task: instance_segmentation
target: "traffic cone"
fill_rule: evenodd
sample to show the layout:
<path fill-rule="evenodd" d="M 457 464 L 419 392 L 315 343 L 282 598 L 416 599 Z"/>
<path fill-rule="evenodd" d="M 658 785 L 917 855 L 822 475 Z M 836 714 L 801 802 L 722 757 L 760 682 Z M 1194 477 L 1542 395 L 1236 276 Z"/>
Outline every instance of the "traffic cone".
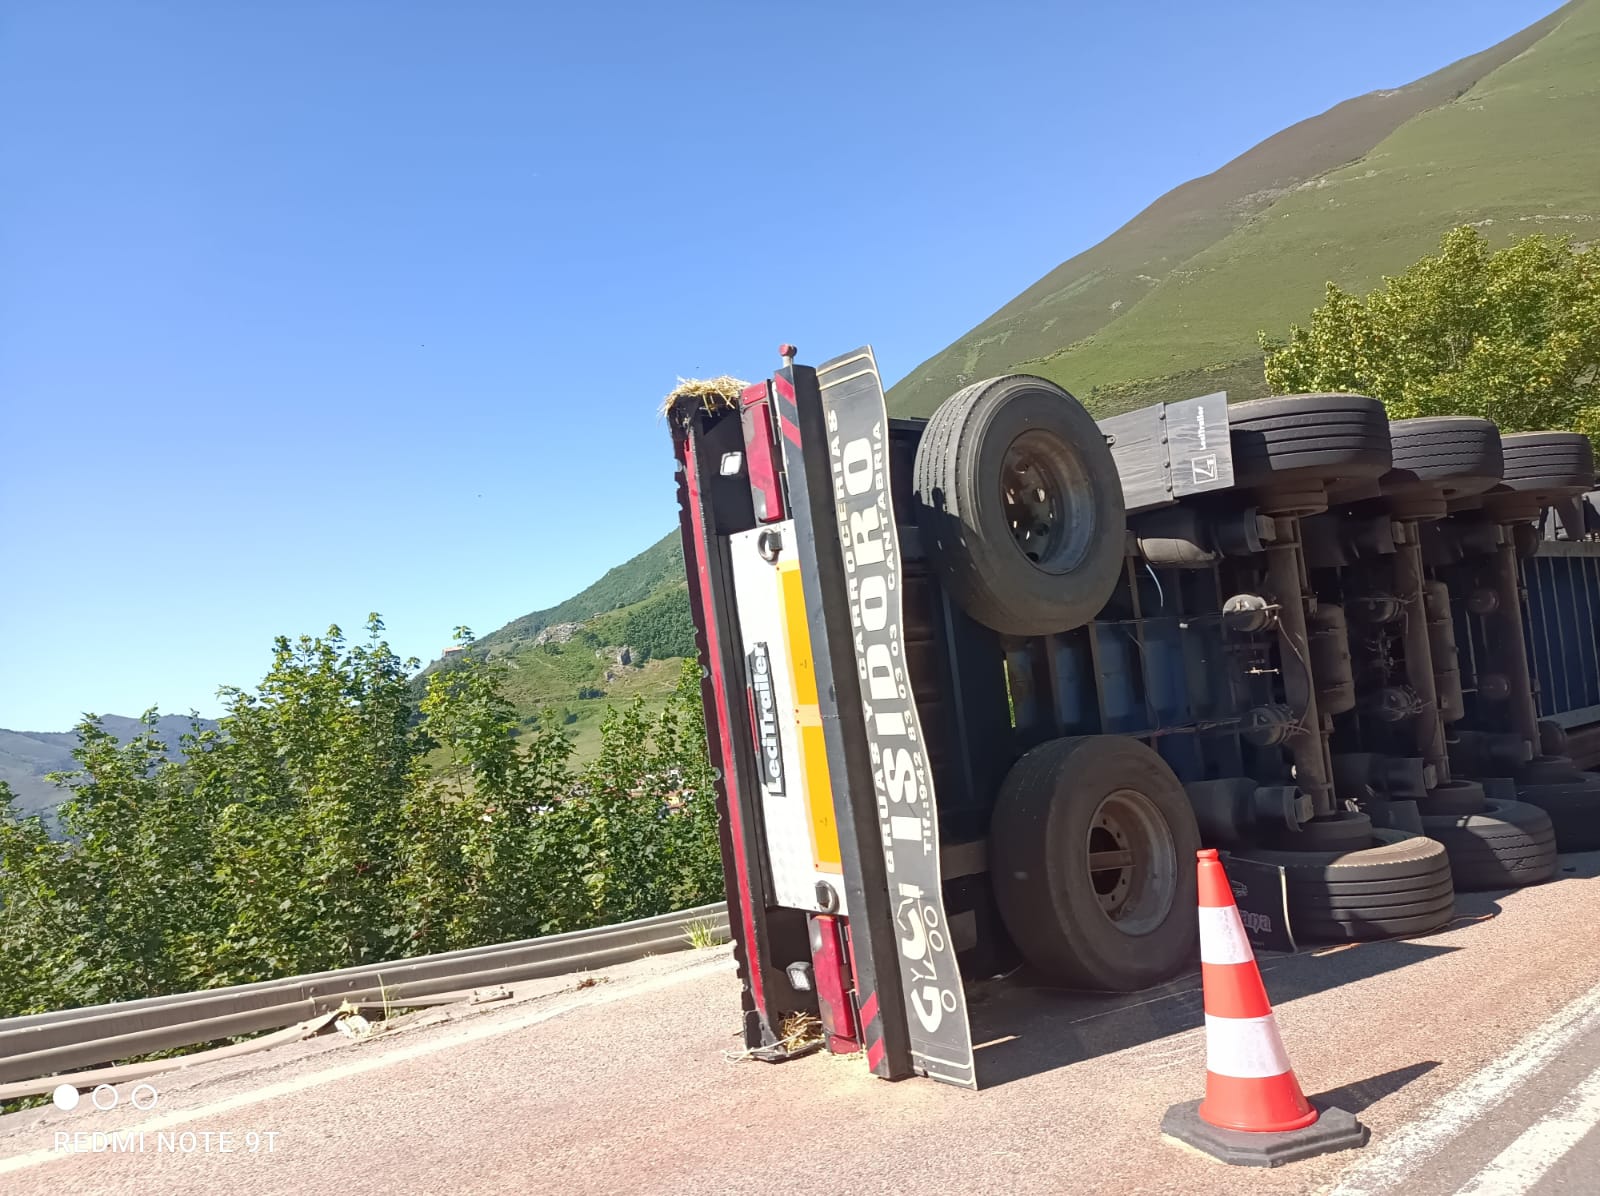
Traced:
<path fill-rule="evenodd" d="M 1315 1123 L 1319 1113 L 1307 1102 L 1289 1062 L 1227 877 L 1215 849 L 1200 850 L 1198 864 L 1198 894 L 1201 964 L 1207 1047 L 1207 1092 L 1197 1111 L 1201 1119 L 1217 1127 L 1250 1132 L 1286 1132 Z"/>
<path fill-rule="evenodd" d="M 1349 1112 L 1331 1107 L 1316 1108 L 1305 1096 L 1289 1062 L 1229 883 L 1215 848 L 1198 852 L 1198 894 L 1201 964 L 1207 1047 L 1207 1078 L 1205 1099 L 1172 1106 L 1163 1121 L 1162 1132 L 1230 1163 L 1269 1166 L 1365 1143 L 1366 1131 Z"/>

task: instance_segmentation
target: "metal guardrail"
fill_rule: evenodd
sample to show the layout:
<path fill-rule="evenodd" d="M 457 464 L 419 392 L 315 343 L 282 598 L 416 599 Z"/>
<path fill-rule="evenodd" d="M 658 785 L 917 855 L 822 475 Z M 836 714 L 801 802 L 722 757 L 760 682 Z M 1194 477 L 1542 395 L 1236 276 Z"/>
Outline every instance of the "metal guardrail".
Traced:
<path fill-rule="evenodd" d="M 67 1010 L 0 1020 L 0 1083 L 51 1076 L 148 1053 L 288 1026 L 338 1009 L 344 1002 L 404 1006 L 410 1000 L 599 968 L 690 947 L 689 926 L 708 923 L 715 936 L 727 937 L 727 904 L 717 903 L 618 925 L 251 984 Z"/>

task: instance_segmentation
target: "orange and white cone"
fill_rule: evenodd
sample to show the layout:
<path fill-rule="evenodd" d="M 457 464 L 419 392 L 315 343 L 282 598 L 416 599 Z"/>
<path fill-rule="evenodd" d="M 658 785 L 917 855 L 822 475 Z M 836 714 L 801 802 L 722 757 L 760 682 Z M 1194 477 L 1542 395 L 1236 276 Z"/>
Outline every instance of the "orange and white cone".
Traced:
<path fill-rule="evenodd" d="M 1216 850 L 1198 852 L 1198 903 L 1207 1047 L 1207 1079 L 1205 1099 L 1177 1104 L 1168 1109 L 1160 1125 L 1165 1136 L 1234 1165 L 1270 1166 L 1365 1144 L 1368 1131 L 1349 1112 L 1324 1103 L 1314 1106 L 1305 1097 L 1289 1063 L 1234 898 Z"/>
<path fill-rule="evenodd" d="M 1318 1113 L 1305 1098 L 1288 1059 L 1234 897 L 1216 849 L 1199 851 L 1198 882 L 1200 944 L 1207 1047 L 1207 1092 L 1197 1111 L 1200 1119 L 1219 1128 L 1250 1132 L 1283 1132 L 1301 1129 L 1317 1121 Z"/>

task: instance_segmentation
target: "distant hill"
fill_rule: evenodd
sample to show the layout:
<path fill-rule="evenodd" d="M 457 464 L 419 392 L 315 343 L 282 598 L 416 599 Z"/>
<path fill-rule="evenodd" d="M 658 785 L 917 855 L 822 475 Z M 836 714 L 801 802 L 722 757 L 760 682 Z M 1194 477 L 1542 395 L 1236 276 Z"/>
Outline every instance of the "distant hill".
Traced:
<path fill-rule="evenodd" d="M 579 622 L 641 602 L 670 587 L 684 583 L 684 557 L 679 533 L 675 530 L 636 556 L 610 570 L 590 586 L 555 606 L 527 614 L 480 638 L 478 644 L 499 653 L 531 640 L 547 627 L 568 622 Z"/>
<path fill-rule="evenodd" d="M 77 765 L 71 754 L 78 741 L 74 732 L 25 732 L 0 729 L 0 780 L 8 784 L 17 797 L 17 806 L 23 817 L 35 814 L 50 815 L 67 794 L 62 788 L 44 779 L 47 773 L 73 770 Z M 191 730 L 191 720 L 186 716 L 168 715 L 157 722 L 157 734 L 170 750 L 177 750 L 182 736 Z M 108 714 L 100 719 L 103 729 L 125 743 L 145 729 L 139 719 Z M 217 724 L 208 720 L 199 720 L 203 728 L 214 729 Z"/>
<path fill-rule="evenodd" d="M 561 604 L 525 615 L 478 639 L 475 646 L 509 667 L 507 694 L 527 724 L 548 712 L 569 727 L 582 757 L 597 745 L 599 725 L 608 706 L 643 696 L 648 709 L 657 710 L 676 683 L 680 659 L 694 651 L 681 541 L 676 530 Z M 448 659 L 434 662 L 426 672 L 449 666 Z"/>
<path fill-rule="evenodd" d="M 1236 399 L 1264 394 L 1256 332 L 1282 335 L 1319 303 L 1327 280 L 1362 292 L 1430 250 L 1447 228 L 1472 221 L 1497 239 L 1541 229 L 1585 234 L 1600 218 L 1600 83 L 1600 0 L 1576 0 L 1515 36 L 1404 87 L 1362 95 L 1276 134 L 1214 172 L 1165 194 L 1104 241 L 1059 266 L 898 383 L 888 397 L 895 414 L 927 415 L 965 382 L 1018 369 L 1059 380 L 1101 415 L 1147 402 L 1225 389 Z"/>

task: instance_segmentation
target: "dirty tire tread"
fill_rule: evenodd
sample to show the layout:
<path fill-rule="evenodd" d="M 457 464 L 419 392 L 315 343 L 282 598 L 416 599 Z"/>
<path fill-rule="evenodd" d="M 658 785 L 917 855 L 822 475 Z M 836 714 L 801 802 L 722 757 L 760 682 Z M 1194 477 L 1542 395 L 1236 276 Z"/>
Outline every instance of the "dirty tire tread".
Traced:
<path fill-rule="evenodd" d="M 1425 417 L 1417 419 L 1392 421 L 1390 430 L 1395 468 L 1410 471 L 1423 480 L 1436 481 L 1455 477 L 1500 478 L 1504 470 L 1504 458 L 1499 431 L 1492 422 L 1474 417 Z"/>
<path fill-rule="evenodd" d="M 1556 840 L 1551 817 L 1536 805 L 1517 801 L 1490 800 L 1483 812 L 1469 815 L 1425 815 L 1422 820 L 1425 833 L 1445 843 L 1458 889 L 1509 887 L 1534 883 L 1553 874 L 1556 864 Z"/>
<path fill-rule="evenodd" d="M 1450 862 L 1443 846 L 1428 837 L 1377 827 L 1373 832 L 1376 847 L 1346 853 L 1265 851 L 1253 850 L 1239 853 L 1242 857 L 1284 865 L 1288 889 L 1290 922 L 1297 935 L 1312 940 L 1344 940 L 1393 937 L 1436 929 L 1452 916 L 1455 889 Z"/>
<path fill-rule="evenodd" d="M 1342 394 L 1315 394 L 1254 400 L 1229 407 L 1231 445 L 1235 459 L 1236 484 L 1246 489 L 1377 477 L 1391 469 L 1391 446 L 1387 418 L 1381 403 L 1365 396 Z"/>
<path fill-rule="evenodd" d="M 1504 483 L 1515 490 L 1568 489 L 1586 490 L 1594 484 L 1595 464 L 1592 445 L 1586 436 L 1576 433 L 1541 432 L 1505 435 L 1502 439 L 1505 466 Z"/>
<path fill-rule="evenodd" d="M 1379 841 L 1376 846 L 1356 852 L 1338 853 L 1248 849 L 1233 853 L 1242 858 L 1283 865 L 1290 882 L 1366 882 L 1428 876 L 1446 862 L 1443 846 L 1425 836 L 1382 828 L 1373 828 L 1373 838 Z"/>
<path fill-rule="evenodd" d="M 1550 784 L 1518 786 L 1518 800 L 1542 808 L 1550 818 L 1558 848 L 1562 853 L 1600 849 L 1600 778 Z"/>
<path fill-rule="evenodd" d="M 1395 894 L 1406 894 L 1424 891 L 1450 878 L 1447 866 L 1423 877 L 1409 877 L 1395 880 L 1295 886 L 1290 887 L 1291 897 L 1314 902 L 1320 900 L 1353 903 L 1370 900 L 1376 905 Z"/>
<path fill-rule="evenodd" d="M 1385 894 L 1375 894 L 1359 896 L 1291 894 L 1291 908 L 1296 909 L 1304 916 L 1327 916 L 1339 911 L 1356 911 L 1376 914 L 1383 911 L 1392 912 L 1398 907 L 1438 901 L 1447 897 L 1453 898 L 1455 889 L 1452 876 L 1446 873 L 1426 887 Z"/>
<path fill-rule="evenodd" d="M 1308 921 L 1315 923 L 1417 917 L 1433 914 L 1453 907 L 1455 896 L 1452 890 L 1399 903 L 1367 907 L 1305 908 L 1298 912 L 1291 908 L 1291 924 Z"/>
<path fill-rule="evenodd" d="M 1436 913 L 1413 917 L 1388 919 L 1376 918 L 1364 921 L 1340 922 L 1310 922 L 1304 925 L 1295 924 L 1296 935 L 1309 941 L 1363 941 L 1409 937 L 1434 932 L 1448 925 L 1454 916 L 1453 906 Z"/>

